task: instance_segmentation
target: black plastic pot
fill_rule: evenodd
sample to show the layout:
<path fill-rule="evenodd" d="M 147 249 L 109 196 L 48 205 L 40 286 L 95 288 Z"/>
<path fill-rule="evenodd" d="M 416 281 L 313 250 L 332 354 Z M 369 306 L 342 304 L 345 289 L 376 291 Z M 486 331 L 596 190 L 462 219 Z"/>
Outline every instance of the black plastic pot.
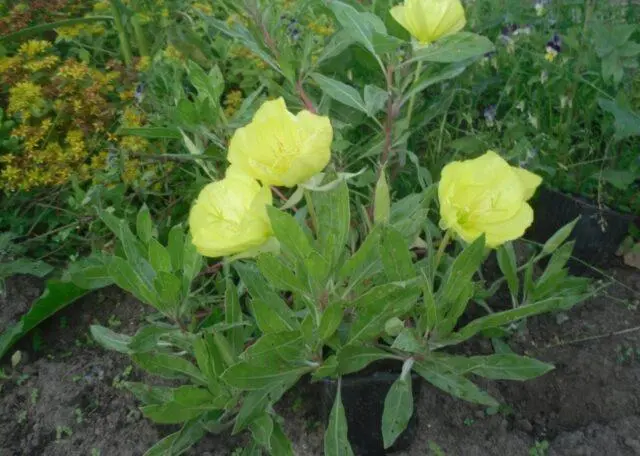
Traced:
<path fill-rule="evenodd" d="M 605 207 L 601 207 L 586 198 L 571 195 L 543 187 L 539 191 L 532 204 L 534 211 L 534 223 L 526 233 L 526 237 L 542 244 L 547 240 L 560 228 L 581 215 L 581 218 L 577 224 L 571 237 L 575 242 L 573 255 L 577 258 L 592 266 L 599 268 L 607 268 L 619 261 L 615 255 L 618 248 L 629 232 L 630 224 L 640 225 L 640 217 L 634 215 L 620 213 Z M 569 270 L 575 274 L 587 274 L 593 272 L 590 268 L 577 261 L 569 261 Z"/>
<path fill-rule="evenodd" d="M 375 370 L 346 376 L 342 378 L 341 396 L 347 420 L 349 441 L 356 456 L 382 456 L 407 449 L 416 437 L 418 426 L 418 419 L 416 409 L 421 383 L 420 376 L 412 374 L 412 388 L 414 399 L 414 412 L 406 429 L 398 438 L 393 446 L 387 450 L 384 449 L 381 427 L 385 398 L 392 384 L 397 380 L 400 373 L 400 369 L 380 367 Z M 324 380 L 323 385 L 323 414 L 326 425 L 335 398 L 337 381 L 333 380 Z"/>

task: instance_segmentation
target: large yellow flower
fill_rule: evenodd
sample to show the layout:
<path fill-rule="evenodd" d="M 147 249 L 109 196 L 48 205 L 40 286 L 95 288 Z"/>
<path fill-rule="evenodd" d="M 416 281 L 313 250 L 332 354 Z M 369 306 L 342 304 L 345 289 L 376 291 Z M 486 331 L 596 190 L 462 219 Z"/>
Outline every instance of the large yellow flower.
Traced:
<path fill-rule="evenodd" d="M 189 221 L 193 242 L 197 249 L 202 255 L 210 257 L 221 257 L 244 252 L 261 246 L 272 236 L 272 230 L 265 206 L 272 204 L 272 196 L 269 188 L 261 186 L 257 181 L 243 174 L 230 169 L 226 177 L 222 180 L 209 184 L 202 190 L 190 212 Z"/>
<path fill-rule="evenodd" d="M 472 242 L 484 232 L 487 246 L 494 248 L 506 242 L 521 237 L 533 221 L 533 210 L 527 202 L 533 195 L 542 181 L 541 177 L 523 169 L 510 166 L 506 161 L 493 151 L 489 151 L 476 159 L 449 163 L 443 168 L 438 190 L 440 206 L 441 223 L 442 229 L 450 229 L 467 242 Z"/>
<path fill-rule="evenodd" d="M 433 42 L 444 36 L 452 34 L 461 30 L 466 25 L 465 13 L 460 0 L 405 0 L 404 4 L 396 6 L 391 9 L 391 14 L 395 20 L 403 26 L 420 44 L 425 45 Z"/>
<path fill-rule="evenodd" d="M 292 187 L 305 182 L 324 168 L 329 162 L 333 131 L 329 118 L 313 114 L 308 111 L 302 111 L 296 115 L 289 112 L 283 99 L 279 99 L 266 102 L 259 108 L 250 124 L 237 130 L 231 140 L 229 147 L 228 160 L 236 168 L 267 185 Z"/>

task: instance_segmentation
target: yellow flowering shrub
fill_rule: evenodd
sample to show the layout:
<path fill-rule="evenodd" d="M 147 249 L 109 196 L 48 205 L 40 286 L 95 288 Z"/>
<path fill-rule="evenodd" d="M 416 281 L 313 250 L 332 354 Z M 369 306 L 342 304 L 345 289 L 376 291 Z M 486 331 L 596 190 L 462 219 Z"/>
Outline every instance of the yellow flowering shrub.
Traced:
<path fill-rule="evenodd" d="M 93 160 L 94 154 L 104 150 L 106 133 L 116 125 L 118 108 L 117 103 L 121 103 L 118 93 L 123 87 L 134 85 L 134 74 L 127 73 L 116 61 L 104 70 L 93 68 L 86 63 L 71 59 L 61 60 L 51 42 L 33 39 L 22 43 L 13 55 L 0 58 L 0 87 L 8 96 L 1 102 L 7 115 L 13 118 L 15 125 L 8 134 L 18 145 L 0 153 L 0 189 L 6 191 L 27 191 L 35 188 L 61 185 L 66 183 L 74 176 L 81 180 L 91 179 L 93 170 L 103 169 L 105 160 Z"/>
<path fill-rule="evenodd" d="M 487 247 L 495 248 L 504 243 L 521 237 L 533 221 L 533 210 L 527 202 L 534 194 L 542 179 L 538 176 L 524 169 L 510 166 L 503 158 L 492 150 L 475 159 L 451 162 L 444 167 L 438 189 L 438 193 L 440 205 L 441 227 L 452 231 L 469 244 L 485 233 Z"/>

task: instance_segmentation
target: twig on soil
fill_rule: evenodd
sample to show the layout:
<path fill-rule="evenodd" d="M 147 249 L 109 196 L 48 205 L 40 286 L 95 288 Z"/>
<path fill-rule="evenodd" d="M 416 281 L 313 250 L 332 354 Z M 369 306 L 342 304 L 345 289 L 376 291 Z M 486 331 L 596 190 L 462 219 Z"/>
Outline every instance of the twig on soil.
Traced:
<path fill-rule="evenodd" d="M 537 348 L 532 351 L 537 351 L 550 349 L 579 343 L 588 342 L 596 340 L 628 334 L 638 331 L 640 331 L 640 325 L 635 327 L 629 328 L 623 330 L 615 331 L 603 334 L 576 339 L 546 346 Z"/>

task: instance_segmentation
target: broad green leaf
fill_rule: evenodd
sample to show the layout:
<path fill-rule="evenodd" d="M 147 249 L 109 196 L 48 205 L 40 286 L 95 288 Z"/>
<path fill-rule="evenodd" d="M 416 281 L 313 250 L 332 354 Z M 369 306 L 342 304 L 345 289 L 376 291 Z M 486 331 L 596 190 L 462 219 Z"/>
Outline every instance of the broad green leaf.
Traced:
<path fill-rule="evenodd" d="M 163 245 L 159 243 L 156 239 L 151 238 L 147 241 L 148 245 L 148 257 L 152 267 L 157 272 L 172 272 L 172 264 L 171 257 L 169 252 Z"/>
<path fill-rule="evenodd" d="M 479 363 L 470 371 L 475 374 L 483 377 L 495 380 L 508 380 L 523 381 L 535 378 L 545 374 L 554 369 L 554 366 L 528 357 L 511 354 L 496 354 L 496 355 L 472 357 L 473 361 Z"/>
<path fill-rule="evenodd" d="M 264 253 L 259 256 L 257 260 L 257 264 L 262 274 L 270 283 L 273 287 L 279 290 L 297 292 L 304 294 L 308 292 L 306 288 L 301 282 L 291 268 L 286 265 L 281 259 L 270 253 Z"/>
<path fill-rule="evenodd" d="M 269 325 L 271 327 L 274 325 L 282 325 L 288 330 L 296 329 L 299 326 L 294 313 L 273 289 L 269 285 L 264 278 L 259 272 L 256 267 L 248 263 L 235 262 L 234 266 L 242 281 L 246 286 L 253 299 L 254 318 L 257 311 L 261 317 L 265 317 L 274 323 Z M 269 309 L 269 312 L 261 312 L 265 306 Z M 276 319 L 281 323 L 275 323 Z"/>
<path fill-rule="evenodd" d="M 277 362 L 286 361 L 290 362 L 302 359 L 306 354 L 307 348 L 304 342 L 302 333 L 298 331 L 266 334 L 262 336 L 252 345 L 245 351 L 242 357 L 253 364 L 263 363 L 268 365 L 274 358 Z"/>
<path fill-rule="evenodd" d="M 195 337 L 193 341 L 193 347 L 194 353 L 198 367 L 202 373 L 208 380 L 210 386 L 217 383 L 227 366 L 223 356 L 211 333 L 205 332 Z"/>
<path fill-rule="evenodd" d="M 324 192 L 312 192 L 312 199 L 316 217 L 314 221 L 315 225 L 319 252 L 332 266 L 336 266 L 340 257 L 344 253 L 349 234 L 350 224 L 350 208 L 349 191 L 346 182 L 342 181 L 334 189 Z"/>
<path fill-rule="evenodd" d="M 424 353 L 426 349 L 425 345 L 420 342 L 419 337 L 416 333 L 415 328 L 404 328 L 400 333 L 395 339 L 391 348 L 411 353 Z"/>
<path fill-rule="evenodd" d="M 368 113 L 365 102 L 359 92 L 354 88 L 337 80 L 324 76 L 318 73 L 314 73 L 310 75 L 320 88 L 329 97 L 339 102 L 362 112 Z"/>
<path fill-rule="evenodd" d="M 344 315 L 343 303 L 338 301 L 332 303 L 323 311 L 318 330 L 318 337 L 323 341 L 325 341 L 333 335 L 343 321 L 343 313 Z"/>
<path fill-rule="evenodd" d="M 109 350 L 113 350 L 125 354 L 131 354 L 132 350 L 128 347 L 132 340 L 131 336 L 117 333 L 108 328 L 98 325 L 92 325 L 90 329 L 92 336 L 100 345 Z"/>
<path fill-rule="evenodd" d="M 90 256 L 79 260 L 71 264 L 65 272 L 63 278 L 65 281 L 69 280 L 79 287 L 88 290 L 93 290 L 105 287 L 114 283 L 108 271 L 108 267 L 104 259 L 99 255 L 94 254 Z"/>
<path fill-rule="evenodd" d="M 265 412 L 252 421 L 249 427 L 254 440 L 255 441 L 269 452 L 272 453 L 271 444 L 271 439 L 274 428 L 274 423 L 272 418 L 269 414 Z"/>
<path fill-rule="evenodd" d="M 166 386 L 152 386 L 145 383 L 137 382 L 125 382 L 124 385 L 135 397 L 145 405 L 154 404 L 161 404 L 171 400 L 173 396 L 173 388 Z"/>
<path fill-rule="evenodd" d="M 499 247 L 496 252 L 498 264 L 501 271 L 505 277 L 512 297 L 517 300 L 519 293 L 519 280 L 517 272 L 517 262 L 515 253 L 512 242 L 508 242 Z"/>
<path fill-rule="evenodd" d="M 383 270 L 383 267 L 379 251 L 379 245 L 382 233 L 382 227 L 376 225 L 361 244 L 358 250 L 349 258 L 344 263 L 339 273 L 340 280 L 349 280 L 349 286 L 353 287 L 363 280 L 370 277 Z"/>
<path fill-rule="evenodd" d="M 344 30 L 340 30 L 332 36 L 329 42 L 323 48 L 316 62 L 317 67 L 327 60 L 331 59 L 338 56 L 354 43 L 354 40 L 348 31 Z"/>
<path fill-rule="evenodd" d="M 186 296 L 189 292 L 192 280 L 201 272 L 203 265 L 203 260 L 201 255 L 197 251 L 195 246 L 192 241 L 191 236 L 187 235 L 184 240 L 182 260 L 182 269 L 183 273 L 182 278 L 183 290 Z"/>
<path fill-rule="evenodd" d="M 464 283 L 460 285 L 460 289 L 454 301 L 450 303 L 449 308 L 447 310 L 446 314 L 438 316 L 439 322 L 436 328 L 436 332 L 440 337 L 450 333 L 454 328 L 459 319 L 463 314 L 467 307 L 469 301 L 474 293 L 474 288 L 471 282 Z M 440 319 L 441 316 L 444 318 Z"/>
<path fill-rule="evenodd" d="M 136 226 L 136 234 L 144 243 L 148 243 L 152 239 L 153 233 L 153 224 L 149 210 L 147 206 L 143 205 L 137 215 Z"/>
<path fill-rule="evenodd" d="M 170 231 L 168 237 L 168 249 L 171 259 L 172 266 L 174 271 L 182 270 L 183 266 L 184 242 L 185 244 L 184 228 L 180 225 L 175 225 Z"/>
<path fill-rule="evenodd" d="M 288 321 L 288 320 L 272 310 L 273 309 L 260 299 L 253 299 L 250 304 L 252 314 L 258 327 L 262 333 L 276 333 L 290 331 L 294 328 L 292 326 Z"/>
<path fill-rule="evenodd" d="M 174 275 L 168 272 L 159 272 L 154 282 L 154 284 L 158 297 L 158 310 L 162 311 L 167 314 L 174 316 L 179 312 L 182 301 L 182 297 L 181 292 L 182 288 L 182 284 L 180 279 Z"/>
<path fill-rule="evenodd" d="M 461 290 L 461 286 L 470 282 L 473 276 L 478 270 L 484 259 L 485 236 L 483 234 L 471 244 L 464 249 L 461 254 L 457 256 L 452 265 L 446 274 L 443 287 L 439 291 L 437 301 L 444 303 L 442 305 L 448 305 L 454 301 Z"/>
<path fill-rule="evenodd" d="M 413 260 L 408 246 L 403 236 L 398 231 L 389 226 L 384 228 L 380 251 L 382 260 L 387 278 L 391 281 L 405 281 L 410 280 L 416 277 L 416 271 L 413 264 Z"/>
<path fill-rule="evenodd" d="M 136 332 L 136 333 L 131 339 L 128 345 L 129 350 L 134 353 L 139 353 L 152 351 L 156 349 L 159 341 L 166 334 L 176 331 L 176 329 L 149 325 L 150 326 L 144 326 Z"/>
<path fill-rule="evenodd" d="M 174 390 L 172 399 L 166 403 L 160 404 L 154 404 L 141 407 L 141 410 L 146 417 L 159 424 L 178 424 L 195 418 L 208 411 L 219 409 L 222 404 L 217 404 L 215 398 L 210 392 L 205 389 L 189 385 L 180 387 Z"/>
<path fill-rule="evenodd" d="M 360 371 L 373 362 L 380 360 L 394 358 L 394 355 L 377 347 L 358 345 L 347 345 L 341 349 L 337 354 L 338 366 L 338 370 L 341 375 L 345 375 Z"/>
<path fill-rule="evenodd" d="M 190 82 L 191 82 L 201 96 L 208 98 L 213 102 L 215 107 L 219 105 L 220 98 L 224 90 L 224 79 L 218 67 L 214 66 L 208 75 L 196 62 L 188 61 L 187 68 Z"/>
<path fill-rule="evenodd" d="M 348 430 L 345 411 L 341 399 L 341 382 L 339 381 L 336 391 L 336 395 L 325 434 L 324 441 L 324 452 L 325 456 L 353 456 L 353 452 L 348 439 Z"/>
<path fill-rule="evenodd" d="M 568 239 L 576 225 L 580 219 L 578 216 L 576 219 L 561 228 L 546 241 L 543 247 L 542 252 L 544 254 L 552 254 Z"/>
<path fill-rule="evenodd" d="M 182 454 L 190 448 L 196 443 L 205 435 L 205 431 L 202 426 L 196 419 L 185 424 L 181 430 L 166 437 L 158 442 L 143 455 L 146 456 L 178 456 Z"/>
<path fill-rule="evenodd" d="M 132 355 L 132 359 L 138 366 L 152 374 L 165 378 L 172 379 L 181 379 L 186 375 L 198 383 L 204 385 L 208 383 L 199 369 L 194 366 L 191 362 L 181 357 L 164 353 L 155 353 L 151 354 L 145 353 L 141 353 Z"/>
<path fill-rule="evenodd" d="M 494 44 L 486 37 L 469 32 L 458 32 L 458 33 L 444 37 L 434 43 L 415 52 L 415 56 L 408 62 L 419 61 L 448 63 L 459 62 L 473 58 L 480 57 L 495 50 Z"/>
<path fill-rule="evenodd" d="M 384 406 L 382 420 L 382 431 L 384 447 L 386 449 L 392 446 L 400 435 L 406 428 L 413 414 L 414 410 L 411 376 L 406 377 L 400 376 L 392 385 L 388 392 L 384 402 Z"/>
<path fill-rule="evenodd" d="M 242 310 L 240 305 L 238 291 L 236 286 L 231 279 L 226 280 L 225 301 L 225 322 L 230 325 L 244 322 L 243 321 L 243 317 Z M 244 345 L 244 341 L 243 336 L 244 332 L 242 327 L 236 327 L 228 330 L 227 336 L 231 349 L 236 356 L 243 351 Z"/>
<path fill-rule="evenodd" d="M 480 389 L 473 383 L 462 376 L 445 370 L 439 364 L 431 363 L 428 361 L 415 362 L 413 369 L 426 380 L 438 388 L 454 396 L 464 400 L 489 406 L 497 406 L 500 404 L 485 392 Z"/>
<path fill-rule="evenodd" d="M 265 388 L 275 384 L 290 382 L 292 379 L 296 379 L 313 369 L 309 366 L 296 364 L 290 364 L 283 361 L 279 362 L 273 360 L 269 364 L 255 363 L 243 361 L 232 366 L 225 371 L 222 378 L 229 386 L 243 390 L 257 390 Z"/>
<path fill-rule="evenodd" d="M 26 258 L 19 258 L 10 262 L 0 263 L 0 280 L 7 277 L 17 274 L 24 274 L 42 278 L 52 272 L 54 268 L 50 265 L 42 261 L 37 261 Z"/>
<path fill-rule="evenodd" d="M 356 317 L 350 329 L 348 340 L 350 344 L 375 338 L 384 331 L 385 322 L 390 318 L 407 313 L 415 304 L 419 295 L 419 289 L 412 285 L 404 286 L 392 283 L 379 286 L 372 289 L 351 303 L 356 310 Z"/>
<path fill-rule="evenodd" d="M 313 252 L 313 248 L 307 236 L 294 217 L 272 206 L 268 206 L 267 210 L 273 230 L 284 252 L 299 260 L 303 260 L 309 256 Z"/>
<path fill-rule="evenodd" d="M 386 223 L 389 221 L 391 209 L 391 202 L 390 191 L 386 176 L 386 170 L 383 168 L 380 172 L 380 176 L 376 184 L 374 200 L 374 223 L 378 224 L 382 223 Z"/>
<path fill-rule="evenodd" d="M 273 432 L 271 438 L 271 444 L 272 450 L 274 455 L 290 456 L 294 456 L 293 449 L 291 443 L 289 439 L 284 432 L 280 424 L 276 421 L 274 421 L 274 427 Z"/>
<path fill-rule="evenodd" d="M 383 109 L 389 97 L 388 91 L 378 87 L 374 85 L 366 85 L 364 89 L 364 100 L 365 108 L 367 113 L 370 117 L 374 117 L 377 113 Z"/>
<path fill-rule="evenodd" d="M 114 282 L 121 288 L 129 292 L 141 301 L 149 305 L 154 306 L 158 306 L 158 298 L 153 281 L 156 275 L 149 276 L 139 270 L 135 270 L 129 262 L 119 257 L 112 257 L 108 266 L 108 271 Z M 148 265 L 150 271 L 153 272 L 152 267 Z"/>
<path fill-rule="evenodd" d="M 603 98 L 598 98 L 598 102 L 601 108 L 615 117 L 616 140 L 620 141 L 626 138 L 634 136 L 640 136 L 640 114 L 632 111 L 631 109 L 615 100 L 611 100 Z"/>
<path fill-rule="evenodd" d="M 236 417 L 232 433 L 234 435 L 243 430 L 250 424 L 253 419 L 257 417 L 267 409 L 269 405 L 273 404 L 278 401 L 287 390 L 293 386 L 299 377 L 291 377 L 282 382 L 271 385 L 265 388 L 248 393 L 242 402 L 242 405 Z"/>
<path fill-rule="evenodd" d="M 336 355 L 332 355 L 325 359 L 321 366 L 320 366 L 313 372 L 312 377 L 313 380 L 319 380 L 324 378 L 331 377 L 335 375 L 338 369 L 338 361 Z"/>
<path fill-rule="evenodd" d="M 32 304 L 30 310 L 22 317 L 18 323 L 5 330 L 0 336 L 0 357 L 4 356 L 11 346 L 17 341 L 42 322 L 76 300 L 89 293 L 89 290 L 81 288 L 70 282 L 66 282 L 49 280 L 42 295 Z"/>
<path fill-rule="evenodd" d="M 456 63 L 449 64 L 440 68 L 435 72 L 429 72 L 420 77 L 410 88 L 404 95 L 402 99 L 402 104 L 404 104 L 417 94 L 436 84 L 456 77 L 463 73 L 469 66 L 470 62 L 458 62 Z"/>
<path fill-rule="evenodd" d="M 328 5 L 334 13 L 338 21 L 346 32 L 356 41 L 361 44 L 373 54 L 376 55 L 376 51 L 374 43 L 374 34 L 378 33 L 386 36 L 386 29 L 382 20 L 374 14 L 370 13 L 359 12 L 351 6 L 343 2 L 336 0 L 332 0 Z"/>

